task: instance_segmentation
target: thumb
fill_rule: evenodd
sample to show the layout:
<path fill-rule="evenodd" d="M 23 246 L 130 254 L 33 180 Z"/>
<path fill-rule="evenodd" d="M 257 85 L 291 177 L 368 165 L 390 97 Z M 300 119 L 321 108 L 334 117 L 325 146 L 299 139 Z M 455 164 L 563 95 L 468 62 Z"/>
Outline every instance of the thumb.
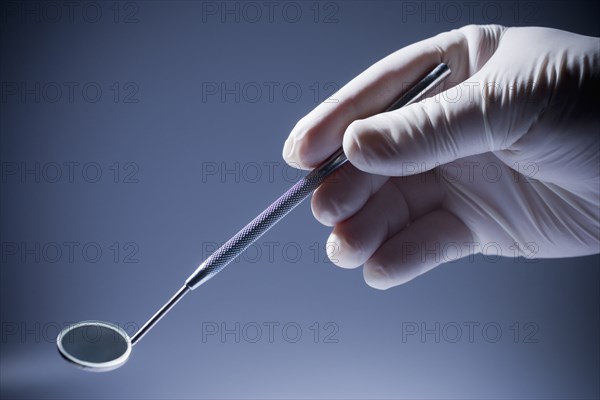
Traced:
<path fill-rule="evenodd" d="M 463 157 L 496 150 L 501 145 L 502 139 L 494 137 L 488 119 L 492 117 L 486 113 L 485 96 L 479 88 L 486 86 L 471 82 L 464 82 L 436 96 L 394 111 L 383 113 L 351 123 L 344 133 L 343 144 L 345 153 L 352 164 L 365 172 L 389 176 L 400 176 L 423 172 Z"/>

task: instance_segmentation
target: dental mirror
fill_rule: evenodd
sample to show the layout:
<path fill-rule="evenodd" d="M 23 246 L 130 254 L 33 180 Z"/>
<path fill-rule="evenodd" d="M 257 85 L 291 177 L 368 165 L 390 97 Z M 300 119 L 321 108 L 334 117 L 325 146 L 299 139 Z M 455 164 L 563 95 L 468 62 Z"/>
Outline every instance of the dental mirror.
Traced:
<path fill-rule="evenodd" d="M 132 349 L 132 344 L 130 339 L 126 332 L 118 326 L 108 323 L 100 321 L 83 321 L 68 327 L 62 331 L 57 338 L 57 343 L 58 349 L 63 358 L 79 367 L 93 371 L 108 371 L 119 367 L 127 361 Z"/>

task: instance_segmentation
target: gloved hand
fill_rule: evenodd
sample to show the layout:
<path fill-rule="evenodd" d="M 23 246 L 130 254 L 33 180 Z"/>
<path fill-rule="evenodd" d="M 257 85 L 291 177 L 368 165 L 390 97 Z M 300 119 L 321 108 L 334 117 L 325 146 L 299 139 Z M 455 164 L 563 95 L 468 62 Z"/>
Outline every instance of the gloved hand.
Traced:
<path fill-rule="evenodd" d="M 313 169 L 342 144 L 351 165 L 343 166 L 314 192 L 312 210 L 318 221 L 334 228 L 327 247 L 334 264 L 351 269 L 364 264 L 364 278 L 369 285 L 382 290 L 405 282 L 442 263 L 481 252 L 490 260 L 502 255 L 547 258 L 588 255 L 600 252 L 600 154 L 599 147 L 600 39 L 544 28 L 508 28 L 493 25 L 463 27 L 405 47 L 371 66 L 333 95 L 336 101 L 323 102 L 295 125 L 282 152 L 288 164 Z M 446 63 L 452 71 L 440 93 L 423 101 L 392 112 L 378 114 L 408 87 L 440 62 Z"/>

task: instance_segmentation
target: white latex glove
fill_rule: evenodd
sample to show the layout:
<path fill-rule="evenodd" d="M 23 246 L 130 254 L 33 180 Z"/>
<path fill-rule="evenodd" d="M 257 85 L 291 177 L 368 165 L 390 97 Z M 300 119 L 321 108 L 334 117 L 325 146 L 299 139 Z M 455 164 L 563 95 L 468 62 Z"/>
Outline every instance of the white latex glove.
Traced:
<path fill-rule="evenodd" d="M 328 246 L 333 263 L 349 269 L 364 264 L 364 278 L 369 285 L 382 290 L 405 282 L 442 263 L 481 252 L 495 260 L 497 255 L 547 258 L 581 256 L 600 252 L 600 154 L 599 145 L 600 39 L 544 28 L 509 28 L 491 25 L 463 27 L 405 47 L 371 66 L 334 95 L 337 102 L 324 102 L 297 123 L 285 144 L 283 154 L 289 164 L 312 169 L 342 144 L 351 164 L 339 170 L 313 194 L 312 209 L 319 222 L 334 227 Z M 389 105 L 397 95 L 442 61 L 453 71 L 440 94 L 396 111 L 375 115 Z"/>

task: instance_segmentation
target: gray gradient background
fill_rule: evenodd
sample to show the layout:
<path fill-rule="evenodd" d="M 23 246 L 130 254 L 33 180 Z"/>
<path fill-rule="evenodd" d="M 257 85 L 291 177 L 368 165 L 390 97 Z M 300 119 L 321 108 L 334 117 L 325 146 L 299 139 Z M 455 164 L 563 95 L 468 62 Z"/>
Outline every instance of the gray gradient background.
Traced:
<path fill-rule="evenodd" d="M 100 319 L 124 325 L 130 332 L 167 299 L 202 260 L 210 243 L 224 241 L 289 186 L 295 171 L 282 168 L 281 145 L 296 121 L 326 97 L 328 81 L 341 85 L 380 58 L 407 44 L 471 22 L 550 26 L 598 37 L 598 2 L 478 2 L 471 20 L 464 2 L 455 2 L 463 14 L 457 19 L 443 2 L 427 2 L 434 14 L 407 14 L 406 4 L 422 8 L 421 2 L 365 1 L 319 3 L 319 23 L 314 23 L 314 2 L 296 2 L 303 14 L 298 23 L 287 22 L 280 12 L 287 3 L 277 1 L 272 23 L 265 14 L 260 22 L 202 14 L 206 3 L 192 1 L 119 3 L 119 23 L 114 22 L 114 2 L 99 1 L 103 16 L 95 24 L 85 20 L 78 6 L 71 22 L 66 14 L 57 22 L 42 12 L 42 3 L 29 3 L 36 14 L 14 15 L 14 5 L 2 5 L 0 70 L 2 82 L 79 83 L 71 103 L 65 90 L 56 103 L 8 95 L 1 103 L 1 157 L 4 169 L 21 162 L 42 167 L 72 161 L 81 163 L 70 183 L 65 175 L 56 183 L 8 175 L 2 181 L 0 214 L 3 251 L 0 288 L 2 331 L 0 372 L 1 398 L 562 398 L 595 398 L 599 397 L 599 256 L 539 261 L 467 259 L 441 267 L 404 286 L 381 292 L 365 286 L 361 270 L 340 270 L 325 261 L 324 243 L 330 231 L 313 220 L 307 201 L 262 239 L 262 255 L 250 254 L 186 298 L 136 348 L 125 367 L 107 374 L 91 374 L 74 369 L 59 357 L 53 343 L 59 325 L 86 319 Z M 271 102 L 266 92 L 254 103 L 242 95 L 238 104 L 232 95 L 202 97 L 205 82 L 279 83 Z M 434 335 L 403 337 L 403 323 L 450 324 L 478 323 L 472 343 L 466 329 L 456 344 L 449 330 L 436 342 Z M 7 254 L 6 245 L 32 246 L 79 241 L 72 263 L 67 254 L 52 263 L 53 252 L 39 258 Z M 255 331 L 247 330 L 236 344 L 234 335 L 202 337 L 203 323 L 263 327 L 263 337 L 251 344 Z M 203 168 L 220 162 L 248 167 L 238 183 L 233 175 L 202 177 Z M 97 183 L 88 183 L 81 177 L 81 165 L 96 161 L 104 173 Z M 95 104 L 82 98 L 81 87 L 97 81 L 103 95 Z M 82 258 L 81 245 L 96 242 L 103 255 L 95 264 Z M 487 322 L 502 327 L 502 337 L 492 344 L 480 331 Z M 283 96 L 280 89 L 290 81 L 303 89 L 297 102 Z M 281 330 L 287 322 L 302 327 L 302 337 L 294 344 Z M 136 103 L 123 103 L 127 81 L 137 84 Z M 255 183 L 252 167 L 276 162 L 271 183 L 266 166 Z M 134 182 L 122 182 L 131 162 L 139 167 Z M 132 242 L 137 246 L 136 263 L 123 262 Z M 271 344 L 265 323 L 279 323 Z M 119 81 L 121 97 L 115 103 L 110 86 Z M 110 165 L 118 161 L 121 173 L 116 184 Z M 511 326 L 518 321 L 521 335 L 515 343 Z M 310 326 L 318 321 L 320 334 L 316 344 Z M 116 241 L 121 250 L 115 261 L 110 245 Z M 537 326 L 533 344 L 523 337 Z M 323 340 L 336 327 L 333 344 Z M 316 84 L 322 89 L 318 100 L 311 89 Z M 133 11 L 136 21 L 123 19 Z M 265 241 L 275 249 L 270 257 Z"/>

